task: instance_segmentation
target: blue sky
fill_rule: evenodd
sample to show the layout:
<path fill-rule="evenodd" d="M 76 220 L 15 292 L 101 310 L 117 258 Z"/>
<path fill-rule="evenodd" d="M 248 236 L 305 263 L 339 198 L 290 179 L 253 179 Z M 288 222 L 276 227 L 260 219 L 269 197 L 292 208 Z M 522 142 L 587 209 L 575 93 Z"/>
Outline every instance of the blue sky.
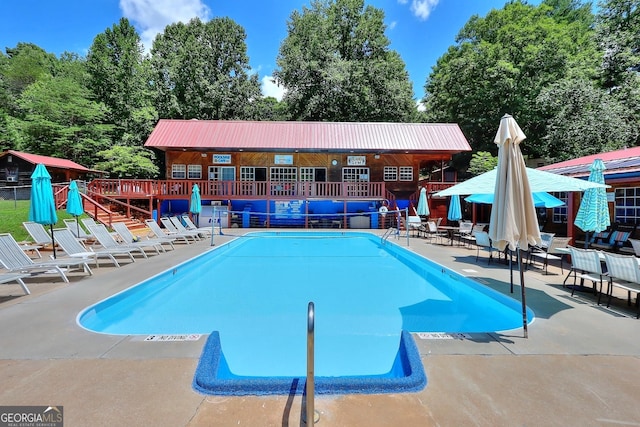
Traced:
<path fill-rule="evenodd" d="M 85 55 L 95 36 L 115 24 L 124 16 L 136 27 L 146 48 L 150 48 L 153 38 L 168 24 L 179 21 L 185 22 L 196 16 L 204 20 L 227 15 L 245 28 L 251 69 L 259 75 L 265 95 L 280 97 L 282 91 L 269 82 L 275 66 L 280 43 L 287 35 L 286 24 L 292 11 L 309 5 L 311 0 L 274 0 L 270 1 L 244 0 L 1 0 L 0 4 L 0 48 L 15 47 L 18 42 L 31 42 L 52 53 L 58 54 L 68 51 Z M 413 85 L 415 98 L 420 99 L 424 94 L 423 87 L 431 68 L 453 43 L 455 36 L 473 14 L 484 16 L 492 9 L 503 7 L 507 0 L 367 0 L 366 2 L 384 11 L 391 48 L 399 52 L 405 63 Z M 529 0 L 533 4 L 539 4 L 541 0 Z"/>

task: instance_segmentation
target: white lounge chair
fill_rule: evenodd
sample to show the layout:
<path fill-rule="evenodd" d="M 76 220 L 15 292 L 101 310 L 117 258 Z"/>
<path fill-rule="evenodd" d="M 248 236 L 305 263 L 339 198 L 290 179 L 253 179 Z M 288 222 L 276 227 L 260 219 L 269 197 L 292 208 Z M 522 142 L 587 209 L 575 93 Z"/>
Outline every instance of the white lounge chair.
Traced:
<path fill-rule="evenodd" d="M 489 252 L 488 264 L 490 264 L 493 257 L 494 252 L 498 253 L 499 258 L 501 251 L 496 248 L 492 246 L 492 242 L 487 232 L 481 231 L 483 232 L 476 232 L 475 236 L 476 240 L 477 253 L 476 258 L 477 263 L 480 251 L 483 250 Z"/>
<path fill-rule="evenodd" d="M 79 222 L 74 219 L 62 219 L 66 227 L 76 238 L 84 240 L 84 241 L 89 240 L 94 240 L 94 238 L 91 234 L 87 232 L 83 226 Z"/>
<path fill-rule="evenodd" d="M 156 238 L 170 238 L 178 240 L 179 239 L 183 241 L 188 244 L 190 243 L 191 236 L 185 235 L 165 229 L 162 229 L 156 221 L 152 219 L 148 219 L 144 221 Z"/>
<path fill-rule="evenodd" d="M 107 229 L 104 225 L 100 224 L 96 224 L 98 225 L 89 226 L 89 230 L 95 237 L 103 248 L 108 249 L 115 249 L 126 250 L 132 253 L 138 253 L 142 255 L 146 260 L 148 257 L 143 247 L 137 245 L 121 243 L 117 242 L 111 233 Z"/>
<path fill-rule="evenodd" d="M 563 262 L 565 253 L 557 250 L 560 249 L 564 249 L 568 247 L 572 237 L 561 237 L 553 236 L 548 240 L 544 241 L 540 248 L 533 247 L 529 252 L 529 260 L 533 257 L 542 259 L 545 272 L 545 274 L 548 274 L 548 260 L 560 260 L 561 271 L 563 274 Z"/>
<path fill-rule="evenodd" d="M 15 240 L 10 233 L 0 234 L 0 263 L 11 273 L 43 273 L 54 272 L 58 274 L 65 282 L 69 282 L 63 268 L 72 269 L 81 269 L 90 275 L 93 274 L 88 265 L 90 259 L 84 258 L 59 258 L 55 260 L 36 262 L 26 255 L 21 247 Z"/>
<path fill-rule="evenodd" d="M 169 219 L 171 223 L 176 228 L 174 229 L 178 232 L 185 233 L 193 233 L 195 237 L 199 240 L 205 237 L 204 233 L 200 231 L 196 230 L 188 230 L 181 221 L 179 217 L 173 217 L 169 217 Z"/>
<path fill-rule="evenodd" d="M 178 230 L 173 222 L 167 217 L 162 217 L 161 221 L 165 228 L 171 233 L 175 235 L 179 235 L 193 240 L 194 242 L 200 240 L 199 233 L 195 231 L 190 231 L 186 230 L 182 231 Z"/>
<path fill-rule="evenodd" d="M 207 237 L 210 237 L 212 234 L 212 227 L 199 227 L 195 225 L 188 215 L 182 215 L 181 218 L 184 224 L 185 224 L 185 228 L 189 231 L 198 231 L 198 232 L 203 234 Z"/>
<path fill-rule="evenodd" d="M 602 269 L 600 253 L 596 250 L 590 249 L 582 249 L 574 247 L 569 247 L 569 251 L 572 263 L 568 278 L 573 271 L 574 277 L 574 284 L 572 288 L 572 296 L 573 296 L 577 287 L 576 284 L 577 278 L 580 278 L 580 286 L 583 286 L 584 280 L 588 280 L 592 282 L 594 292 L 598 292 L 596 285 L 599 282 L 600 286 L 598 301 L 599 305 L 602 293 L 603 278 L 604 274 Z"/>
<path fill-rule="evenodd" d="M 107 248 L 89 249 L 85 248 L 68 229 L 64 228 L 65 229 L 54 229 L 54 235 L 57 243 L 60 247 L 68 256 L 72 257 L 89 258 L 94 260 L 96 266 L 99 266 L 98 262 L 98 258 L 108 258 L 117 267 L 121 267 L 115 256 L 128 256 L 133 263 L 135 259 L 128 248 L 122 249 L 115 248 L 111 249 Z"/>
<path fill-rule="evenodd" d="M 43 225 L 35 222 L 28 221 L 22 223 L 24 227 L 30 236 L 34 243 L 45 246 L 50 246 L 53 244 L 51 236 L 47 230 L 45 229 Z"/>
<path fill-rule="evenodd" d="M 151 239 L 147 237 L 144 238 L 134 235 L 124 222 L 113 222 L 112 226 L 116 233 L 117 232 L 124 242 L 130 242 L 135 245 L 138 245 L 146 247 L 153 247 L 158 249 L 162 251 L 162 252 L 166 252 L 164 244 L 168 244 L 171 248 L 171 249 L 175 249 L 172 239 Z"/>
<path fill-rule="evenodd" d="M 30 276 L 29 274 L 21 273 L 0 273 L 0 284 L 7 284 L 11 282 L 17 282 L 23 289 L 26 295 L 29 295 L 30 293 L 29 289 L 23 281 L 22 278 Z"/>

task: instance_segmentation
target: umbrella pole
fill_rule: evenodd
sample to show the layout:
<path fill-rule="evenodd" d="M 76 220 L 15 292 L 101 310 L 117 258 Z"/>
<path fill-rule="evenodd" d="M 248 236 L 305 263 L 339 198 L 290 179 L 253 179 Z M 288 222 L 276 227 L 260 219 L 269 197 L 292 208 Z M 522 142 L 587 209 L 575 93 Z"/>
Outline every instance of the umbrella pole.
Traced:
<path fill-rule="evenodd" d="M 524 338 L 528 338 L 527 319 L 525 290 L 524 273 L 522 269 L 522 265 L 521 252 L 519 248 L 517 251 L 518 264 L 520 279 L 521 290 L 522 308 L 523 322 Z"/>
<path fill-rule="evenodd" d="M 76 237 L 77 235 L 77 238 L 80 238 L 79 227 L 79 223 L 78 216 L 75 217 L 76 221 L 77 231 Z"/>
<path fill-rule="evenodd" d="M 589 232 L 587 231 L 586 230 L 585 235 L 584 249 L 588 249 L 589 243 Z"/>
<path fill-rule="evenodd" d="M 50 229 L 52 241 L 52 244 L 53 256 L 55 260 L 57 257 L 56 255 L 55 240 L 53 229 L 53 224 L 50 224 Z"/>
<path fill-rule="evenodd" d="M 510 293 L 513 293 L 513 287 L 514 283 L 513 276 L 513 251 L 509 250 L 509 256 L 510 276 Z"/>

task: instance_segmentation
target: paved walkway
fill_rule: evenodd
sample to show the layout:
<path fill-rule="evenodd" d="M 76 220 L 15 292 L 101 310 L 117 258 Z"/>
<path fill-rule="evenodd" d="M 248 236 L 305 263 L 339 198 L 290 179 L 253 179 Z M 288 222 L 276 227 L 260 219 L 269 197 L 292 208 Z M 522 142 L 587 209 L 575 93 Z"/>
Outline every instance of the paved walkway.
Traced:
<path fill-rule="evenodd" d="M 554 265 L 545 276 L 539 268 L 526 272 L 527 302 L 538 317 L 529 327 L 529 339 L 523 338 L 522 329 L 498 334 L 473 334 L 467 339 L 416 339 L 428 379 L 428 386 L 419 393 L 380 395 L 319 396 L 315 402 L 323 426 L 640 426 L 640 322 L 624 304 L 612 311 L 597 305 L 592 294 L 582 293 L 574 297 L 561 285 L 564 277 Z M 0 405 L 64 405 L 65 426 L 285 426 L 301 426 L 301 396 L 233 397 L 214 397 L 199 395 L 190 386 L 204 339 L 193 342 L 144 342 L 141 337 L 101 335 L 86 331 L 76 325 L 76 314 L 87 306 L 210 248 L 209 240 L 193 245 L 180 245 L 177 250 L 118 268 L 105 266 L 94 270 L 94 277 L 72 274 L 70 285 L 56 281 L 29 284 L 33 295 L 12 297 L 21 294 L 19 286 L 0 285 Z M 504 293 L 509 293 L 509 269 L 503 264 L 487 264 L 485 253 L 475 262 L 476 249 L 428 243 L 425 239 L 411 238 L 408 248 Z M 234 236 L 214 236 L 218 245 Z M 405 238 L 391 242 L 406 246 Z M 513 296 L 519 299 L 519 286 Z"/>

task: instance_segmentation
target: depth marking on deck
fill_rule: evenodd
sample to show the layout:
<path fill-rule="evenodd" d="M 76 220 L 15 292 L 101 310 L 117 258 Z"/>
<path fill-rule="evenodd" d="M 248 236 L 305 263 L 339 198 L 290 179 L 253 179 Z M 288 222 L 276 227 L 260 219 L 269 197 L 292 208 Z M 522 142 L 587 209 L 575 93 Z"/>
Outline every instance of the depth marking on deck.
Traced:
<path fill-rule="evenodd" d="M 463 272 L 468 273 L 477 273 L 477 271 L 473 269 L 462 269 Z"/>
<path fill-rule="evenodd" d="M 433 340 L 437 339 L 446 340 L 451 340 L 455 339 L 459 340 L 468 339 L 472 337 L 468 334 L 460 333 L 452 333 L 430 332 L 421 332 L 416 335 L 421 339 Z"/>
<path fill-rule="evenodd" d="M 191 334 L 187 335 L 150 335 L 145 338 L 144 341 L 152 341 L 157 342 L 162 341 L 166 342 L 171 341 L 196 341 L 201 338 L 201 334 Z"/>

